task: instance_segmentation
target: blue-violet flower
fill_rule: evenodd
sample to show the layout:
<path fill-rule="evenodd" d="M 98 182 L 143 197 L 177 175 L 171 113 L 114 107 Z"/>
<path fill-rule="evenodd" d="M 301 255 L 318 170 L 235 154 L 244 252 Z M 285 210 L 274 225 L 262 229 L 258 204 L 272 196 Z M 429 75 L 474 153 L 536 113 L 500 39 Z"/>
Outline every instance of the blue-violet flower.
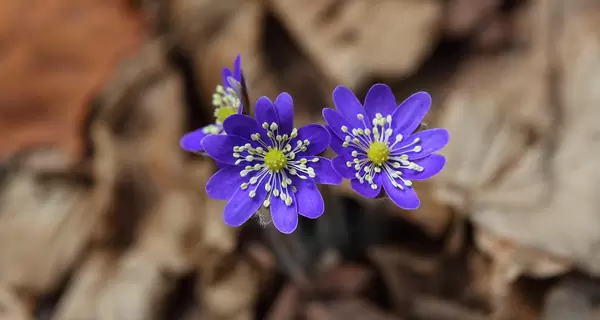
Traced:
<path fill-rule="evenodd" d="M 200 141 L 206 136 L 210 134 L 225 134 L 223 127 L 224 120 L 231 115 L 242 113 L 243 107 L 241 97 L 241 84 L 242 80 L 241 57 L 239 54 L 234 61 L 234 69 L 233 71 L 226 67 L 222 69 L 222 85 L 218 85 L 212 99 L 212 103 L 215 107 L 214 114 L 215 119 L 214 123 L 208 125 L 197 130 L 186 133 L 180 140 L 180 144 L 183 149 L 193 152 L 202 152 L 203 148 Z"/>
<path fill-rule="evenodd" d="M 332 160 L 333 167 L 345 178 L 351 179 L 351 186 L 354 191 L 368 198 L 373 198 L 385 194 L 399 207 L 409 210 L 418 208 L 420 204 L 418 197 L 412 186 L 412 180 L 422 180 L 433 176 L 441 171 L 445 164 L 445 158 L 441 155 L 433 153 L 443 148 L 448 142 L 449 134 L 446 129 L 438 128 L 415 132 L 431 106 L 431 96 L 425 92 L 415 93 L 398 106 L 390 88 L 384 84 L 374 84 L 365 97 L 364 107 L 350 89 L 339 85 L 333 92 L 333 100 L 337 110 L 323 109 L 323 115 L 332 133 L 331 147 L 339 155 Z"/>
<path fill-rule="evenodd" d="M 236 227 L 242 225 L 263 207 L 270 208 L 270 219 L 280 232 L 288 234 L 296 229 L 298 222 L 298 214 L 314 220 L 324 213 L 324 202 L 316 184 L 341 184 L 342 178 L 333 168 L 330 160 L 316 155 L 326 150 L 330 142 L 330 134 L 324 126 L 316 124 L 310 124 L 298 129 L 293 126 L 293 101 L 289 94 L 281 93 L 273 103 L 266 97 L 258 98 L 255 107 L 255 119 L 246 115 L 231 115 L 222 123 L 227 135 L 210 135 L 201 140 L 206 153 L 217 161 L 226 165 L 210 178 L 206 186 L 206 192 L 210 197 L 220 200 L 229 200 L 224 210 L 224 222 L 228 225 Z"/>

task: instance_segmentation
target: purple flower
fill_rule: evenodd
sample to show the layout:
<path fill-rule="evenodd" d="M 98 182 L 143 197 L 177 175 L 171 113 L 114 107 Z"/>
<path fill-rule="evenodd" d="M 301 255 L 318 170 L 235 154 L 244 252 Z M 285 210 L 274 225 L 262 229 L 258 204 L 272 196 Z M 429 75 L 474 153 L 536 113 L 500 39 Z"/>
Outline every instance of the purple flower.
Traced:
<path fill-rule="evenodd" d="M 330 161 L 316 155 L 326 150 L 330 142 L 330 135 L 325 127 L 317 124 L 307 125 L 299 129 L 293 128 L 293 101 L 289 94 L 281 93 L 273 104 L 267 97 L 262 97 L 257 100 L 255 108 L 256 119 L 245 115 L 232 115 L 225 120 L 223 126 L 228 135 L 210 135 L 201 140 L 206 153 L 217 161 L 227 165 L 210 178 L 206 186 L 206 192 L 212 199 L 229 200 L 224 210 L 224 220 L 226 224 L 236 227 L 242 225 L 263 207 L 270 208 L 270 217 L 274 225 L 280 232 L 288 234 L 296 229 L 298 222 L 298 214 L 314 220 L 324 213 L 324 202 L 316 184 L 341 184 L 342 177 L 334 170 Z"/>
<path fill-rule="evenodd" d="M 420 204 L 418 197 L 412 186 L 412 180 L 421 180 L 429 178 L 440 172 L 445 164 L 445 158 L 441 155 L 433 153 L 443 148 L 448 142 L 449 136 L 448 130 L 439 128 L 426 130 L 414 133 L 430 108 L 431 96 L 425 92 L 415 93 L 398 106 L 390 88 L 384 84 L 375 84 L 369 89 L 363 106 L 350 89 L 339 85 L 333 92 L 333 98 L 337 111 L 330 109 L 323 109 L 323 116 L 328 125 L 328 129 L 332 132 L 331 147 L 339 155 L 332 160 L 333 167 L 344 177 L 350 179 L 353 190 L 367 198 L 374 198 L 383 193 L 382 188 L 390 199 L 401 208 L 409 210 L 418 208 Z"/>
<path fill-rule="evenodd" d="M 212 99 L 212 103 L 215 107 L 214 114 L 215 119 L 214 123 L 208 125 L 197 130 L 186 133 L 180 140 L 180 144 L 183 149 L 192 152 L 201 152 L 204 150 L 201 144 L 201 140 L 206 136 L 210 134 L 224 134 L 223 125 L 224 120 L 231 115 L 241 113 L 243 109 L 241 98 L 241 83 L 242 79 L 241 62 L 241 57 L 239 54 L 234 61 L 234 68 L 233 72 L 227 67 L 223 68 L 222 73 L 222 78 L 223 84 L 217 86 L 216 91 L 213 95 Z"/>

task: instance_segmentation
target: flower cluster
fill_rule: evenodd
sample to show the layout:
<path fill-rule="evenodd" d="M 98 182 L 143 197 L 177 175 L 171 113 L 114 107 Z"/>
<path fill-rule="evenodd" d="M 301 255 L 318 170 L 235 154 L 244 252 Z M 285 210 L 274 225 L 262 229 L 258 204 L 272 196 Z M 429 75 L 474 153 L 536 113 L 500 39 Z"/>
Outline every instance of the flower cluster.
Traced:
<path fill-rule="evenodd" d="M 324 213 L 324 202 L 316 184 L 339 185 L 345 177 L 355 192 L 367 198 L 388 197 L 400 208 L 411 210 L 419 207 L 419 200 L 411 181 L 427 179 L 439 173 L 445 165 L 445 157 L 436 153 L 448 143 L 449 133 L 445 128 L 418 130 L 431 105 L 431 97 L 425 92 L 415 93 L 398 105 L 390 88 L 383 84 L 375 84 L 368 92 L 363 105 L 350 89 L 339 85 L 333 92 L 333 99 L 336 109 L 323 109 L 323 117 L 328 125 L 310 124 L 298 129 L 294 127 L 293 98 L 287 93 L 281 93 L 273 103 L 266 97 L 260 97 L 254 105 L 254 118 L 241 113 L 241 94 L 244 89 L 239 55 L 234 64 L 234 71 L 223 69 L 223 86 L 219 86 L 213 98 L 216 119 L 213 124 L 187 134 L 181 140 L 181 145 L 186 151 L 203 152 L 218 162 L 220 170 L 211 177 L 206 186 L 207 195 L 215 199 L 228 201 L 223 213 L 225 224 L 238 227 L 255 215 L 270 221 L 281 233 L 292 233 L 298 225 L 298 214 L 315 220 Z M 338 155 L 331 160 L 320 156 L 329 146 Z"/>

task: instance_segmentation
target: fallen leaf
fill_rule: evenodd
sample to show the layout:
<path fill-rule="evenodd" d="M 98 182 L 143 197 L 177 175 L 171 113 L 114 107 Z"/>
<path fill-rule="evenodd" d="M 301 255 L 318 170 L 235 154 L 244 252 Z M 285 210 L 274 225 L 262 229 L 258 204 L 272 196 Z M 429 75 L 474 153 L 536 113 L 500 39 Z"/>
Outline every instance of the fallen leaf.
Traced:
<path fill-rule="evenodd" d="M 372 0 L 340 1 L 336 0 L 303 2 L 291 0 L 269 0 L 270 6 L 290 32 L 307 53 L 320 70 L 328 76 L 333 83 L 340 83 L 354 87 L 370 76 L 399 76 L 413 74 L 433 49 L 441 26 L 442 14 L 442 3 L 438 1 L 384 0 Z"/>

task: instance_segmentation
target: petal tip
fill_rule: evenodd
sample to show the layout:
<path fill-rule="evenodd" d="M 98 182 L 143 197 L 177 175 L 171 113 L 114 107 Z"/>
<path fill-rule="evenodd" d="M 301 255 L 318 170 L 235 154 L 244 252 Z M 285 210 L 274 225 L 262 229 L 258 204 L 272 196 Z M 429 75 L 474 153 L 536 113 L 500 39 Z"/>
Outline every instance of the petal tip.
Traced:
<path fill-rule="evenodd" d="M 272 102 L 267 96 L 262 96 L 257 99 L 256 104 L 260 104 L 271 105 L 271 107 L 273 103 Z"/>
<path fill-rule="evenodd" d="M 276 227 L 276 229 L 280 232 L 284 234 L 290 234 L 294 232 L 297 228 L 297 225 L 292 228 L 287 229 L 285 228 Z"/>
<path fill-rule="evenodd" d="M 335 95 L 335 94 L 343 91 L 353 93 L 351 89 L 343 85 L 339 85 L 335 87 L 333 91 L 333 95 Z"/>
<path fill-rule="evenodd" d="M 419 91 L 410 96 L 409 98 L 416 99 L 418 99 L 422 104 L 427 106 L 428 107 L 430 106 L 432 102 L 432 98 L 430 94 L 428 92 L 424 91 Z"/>
<path fill-rule="evenodd" d="M 440 137 L 443 142 L 441 148 L 445 147 L 445 146 L 449 143 L 450 135 L 449 131 L 445 128 L 438 128 Z"/>
<path fill-rule="evenodd" d="M 392 91 L 390 87 L 387 84 L 383 83 L 375 83 L 370 87 L 369 91 L 375 88 L 375 89 L 382 90 L 387 90 Z"/>
<path fill-rule="evenodd" d="M 205 151 L 201 141 L 206 135 L 202 132 L 196 131 L 190 132 L 181 137 L 179 141 L 179 144 L 181 148 L 189 152 L 200 152 Z"/>

